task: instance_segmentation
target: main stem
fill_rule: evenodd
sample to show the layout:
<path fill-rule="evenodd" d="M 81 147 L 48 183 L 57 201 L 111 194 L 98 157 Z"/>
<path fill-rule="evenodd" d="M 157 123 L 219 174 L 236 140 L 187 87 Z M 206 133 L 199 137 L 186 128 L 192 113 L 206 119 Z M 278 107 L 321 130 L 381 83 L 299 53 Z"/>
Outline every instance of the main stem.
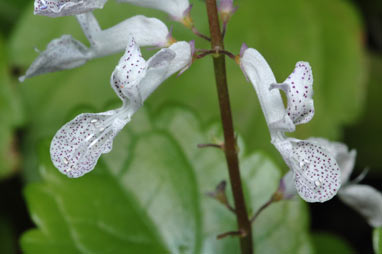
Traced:
<path fill-rule="evenodd" d="M 215 77 L 218 93 L 219 105 L 224 134 L 224 150 L 228 167 L 231 187 L 233 193 L 235 208 L 235 212 L 237 219 L 239 231 L 243 233 L 240 239 L 241 254 L 253 254 L 252 234 L 250 221 L 249 220 L 243 193 L 243 189 L 240 175 L 239 164 L 236 146 L 230 103 L 226 76 L 225 55 L 219 54 L 213 58 Z M 211 36 L 211 45 L 213 50 L 224 50 L 224 46 L 223 39 L 221 34 L 219 20 L 217 11 L 216 0 L 206 0 L 207 11 Z"/>

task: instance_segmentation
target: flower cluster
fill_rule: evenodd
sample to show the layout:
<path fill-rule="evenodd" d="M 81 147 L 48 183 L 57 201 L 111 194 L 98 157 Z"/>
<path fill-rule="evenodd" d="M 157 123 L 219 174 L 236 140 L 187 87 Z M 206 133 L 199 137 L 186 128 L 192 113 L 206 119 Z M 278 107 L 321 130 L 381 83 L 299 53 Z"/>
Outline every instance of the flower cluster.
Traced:
<path fill-rule="evenodd" d="M 95 17 L 91 12 L 94 8 L 102 8 L 106 0 L 95 1 L 79 0 L 66 1 L 58 0 L 47 1 L 41 0 L 35 0 L 35 14 L 44 15 L 52 17 L 75 15 L 82 29 L 90 44 L 90 49 L 68 35 L 64 35 L 60 38 L 52 41 L 48 44 L 47 49 L 40 54 L 20 80 L 48 72 L 74 68 L 80 66 L 90 59 L 115 53 L 125 49 L 125 53 L 112 73 L 110 83 L 116 94 L 122 101 L 122 106 L 117 109 L 99 113 L 83 113 L 64 125 L 56 134 L 51 143 L 50 152 L 53 163 L 61 172 L 69 177 L 80 177 L 94 168 L 100 156 L 111 151 L 114 137 L 118 134 L 153 91 L 170 76 L 177 72 L 185 70 L 192 62 L 192 56 L 194 52 L 194 44 L 182 41 L 175 42 L 165 24 L 155 18 L 149 18 L 139 15 L 130 18 L 106 30 L 101 29 Z M 158 5 L 159 1 L 144 1 L 145 6 L 161 9 L 166 11 L 178 21 L 189 6 L 188 0 L 174 1 L 170 8 L 164 8 L 164 2 Z M 160 50 L 146 61 L 141 55 L 140 46 L 168 47 Z M 123 1 L 140 5 L 144 2 L 139 1 Z"/>

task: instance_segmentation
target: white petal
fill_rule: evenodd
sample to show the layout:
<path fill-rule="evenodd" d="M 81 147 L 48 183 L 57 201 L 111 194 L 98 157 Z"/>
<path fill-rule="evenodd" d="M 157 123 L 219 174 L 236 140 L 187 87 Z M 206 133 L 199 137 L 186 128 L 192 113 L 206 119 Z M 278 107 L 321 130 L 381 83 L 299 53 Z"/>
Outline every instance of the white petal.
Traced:
<path fill-rule="evenodd" d="M 318 143 L 322 146 L 326 148 L 334 157 L 336 159 L 337 163 L 340 168 L 341 172 L 341 179 L 342 185 L 343 185 L 348 182 L 351 174 L 354 168 L 356 156 L 356 152 L 353 148 L 353 150 L 349 151 L 348 147 L 344 144 L 339 142 L 331 142 L 325 139 L 321 138 L 310 138 L 307 140 L 310 140 Z"/>
<path fill-rule="evenodd" d="M 241 67 L 244 73 L 252 83 L 256 91 L 264 114 L 268 125 L 272 129 L 277 129 L 283 131 L 288 131 L 290 132 L 295 130 L 295 126 L 286 114 L 283 102 L 279 91 L 275 89 L 271 90 L 269 89 L 272 84 L 276 83 L 276 80 L 271 69 L 266 61 L 263 57 L 257 50 L 248 47 L 242 54 L 240 61 Z"/>
<path fill-rule="evenodd" d="M 301 124 L 309 122 L 313 118 L 314 114 L 314 106 L 312 98 L 313 94 L 313 77 L 311 68 L 308 62 L 298 62 L 296 65 L 294 70 L 290 76 L 281 84 L 272 84 L 271 88 L 276 88 L 281 89 L 286 92 L 288 98 L 288 102 L 287 111 L 289 117 L 293 120 L 294 124 Z"/>
<path fill-rule="evenodd" d="M 153 46 L 164 47 L 169 45 L 169 31 L 166 25 L 158 19 L 154 18 L 149 18 L 139 15 L 128 19 L 112 27 L 102 31 L 99 33 L 94 33 L 92 37 L 96 45 L 94 48 L 98 57 L 99 57 L 111 54 L 124 50 L 128 42 L 129 36 L 131 34 L 133 35 L 136 42 L 139 46 Z"/>
<path fill-rule="evenodd" d="M 192 60 L 192 49 L 190 44 L 183 41 L 172 44 L 168 49 L 163 49 L 156 54 L 148 60 L 147 74 L 143 80 L 140 86 L 140 90 L 142 95 L 143 101 L 165 80 L 172 75 L 188 66 Z"/>
<path fill-rule="evenodd" d="M 168 48 L 175 52 L 175 57 L 171 62 L 167 73 L 166 74 L 166 79 L 175 73 L 179 72 L 179 71 L 184 69 L 186 67 L 191 64 L 192 60 L 193 52 L 193 43 L 191 42 L 189 43 L 184 41 L 180 41 L 173 44 Z"/>
<path fill-rule="evenodd" d="M 141 106 L 143 102 L 141 94 L 139 90 L 139 86 L 141 81 L 146 75 L 146 62 L 142 55 L 139 47 L 135 41 L 133 35 L 130 34 L 128 41 L 127 47 L 125 53 L 121 58 L 118 64 L 115 68 L 111 76 L 111 85 L 114 90 L 124 103 L 129 102 L 130 106 L 136 110 Z"/>
<path fill-rule="evenodd" d="M 194 56 L 196 51 L 195 45 L 195 41 L 193 40 L 188 43 L 191 50 L 189 53 L 189 48 L 186 46 L 181 46 L 188 52 L 180 53 L 182 52 L 178 52 L 178 56 L 180 54 L 184 56 L 190 56 L 189 58 L 185 59 L 189 63 L 183 62 L 186 64 L 184 68 L 183 68 L 179 71 L 178 76 L 182 75 L 184 72 L 190 68 L 194 60 Z M 179 61 L 179 58 L 177 62 L 178 64 L 182 64 L 182 61 Z M 181 50 L 182 50 L 182 48 L 178 48 Z"/>
<path fill-rule="evenodd" d="M 353 184 L 340 189 L 339 196 L 342 201 L 360 213 L 368 222 L 372 227 L 382 227 L 382 193 L 370 186 L 366 185 Z"/>
<path fill-rule="evenodd" d="M 91 58 L 91 54 L 85 46 L 80 42 L 74 39 L 69 35 L 63 35 L 61 38 L 52 40 L 48 45 L 45 51 L 40 54 L 31 65 L 26 72 L 25 76 L 19 78 L 21 82 L 28 78 L 45 73 L 74 68 L 83 65 L 87 60 Z"/>
<path fill-rule="evenodd" d="M 71 15 L 75 15 L 91 11 L 98 8 L 103 8 L 103 7 L 107 0 L 35 0 L 34 5 L 34 14 L 39 15 L 54 17 L 66 16 Z"/>
<path fill-rule="evenodd" d="M 147 65 L 147 71 L 146 75 L 142 81 L 139 88 L 144 102 L 150 94 L 155 91 L 158 86 L 167 78 L 166 73 L 168 72 L 169 66 L 172 61 L 176 56 L 175 52 L 170 49 L 162 49 L 149 59 Z"/>
<path fill-rule="evenodd" d="M 123 2 L 130 3 L 136 5 L 157 9 L 163 11 L 167 13 L 173 18 L 178 21 L 182 20 L 190 5 L 188 0 L 118 0 L 119 2 Z"/>
<path fill-rule="evenodd" d="M 101 32 L 101 29 L 93 13 L 89 12 L 88 13 L 80 14 L 76 16 L 77 20 L 79 23 L 85 35 L 93 48 L 97 46 L 96 42 L 93 37 L 96 34 Z"/>
<path fill-rule="evenodd" d="M 311 141 L 304 141 L 293 139 L 288 139 L 279 143 L 275 143 L 276 147 L 282 155 L 284 159 L 294 173 L 295 185 L 298 193 L 306 202 L 324 202 L 332 198 L 338 191 L 341 185 L 341 181 L 340 170 L 333 156 L 325 149 L 319 146 L 319 144 Z"/>
<path fill-rule="evenodd" d="M 51 143 L 50 152 L 53 163 L 61 172 L 69 177 L 79 177 L 92 170 L 95 166 L 101 154 L 110 152 L 112 148 L 113 139 L 129 120 L 129 115 L 123 114 L 119 111 L 114 110 L 106 112 L 94 114 L 90 113 L 81 114 L 63 126 L 55 135 Z"/>

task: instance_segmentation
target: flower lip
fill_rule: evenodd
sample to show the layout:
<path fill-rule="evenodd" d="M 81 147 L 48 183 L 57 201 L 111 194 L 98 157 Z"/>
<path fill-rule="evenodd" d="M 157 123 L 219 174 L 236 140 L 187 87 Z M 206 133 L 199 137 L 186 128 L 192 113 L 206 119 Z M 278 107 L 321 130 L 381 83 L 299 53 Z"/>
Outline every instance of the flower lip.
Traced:
<path fill-rule="evenodd" d="M 316 143 L 307 141 L 292 141 L 292 153 L 285 156 L 289 156 L 288 160 L 291 167 L 294 172 L 295 185 L 298 192 L 301 197 L 308 202 L 324 202 L 335 196 L 341 185 L 341 177 L 340 170 L 335 159 L 323 148 Z"/>
<path fill-rule="evenodd" d="M 55 135 L 51 143 L 50 151 L 52 162 L 61 172 L 69 177 L 74 178 L 79 177 L 92 170 L 95 166 L 101 154 L 111 152 L 113 140 L 117 134 L 130 120 L 130 113 L 126 107 L 121 110 L 114 110 L 102 113 L 87 113 L 81 114 L 63 126 Z"/>
<path fill-rule="evenodd" d="M 308 140 L 319 144 L 324 147 L 333 155 L 337 162 L 341 170 L 341 179 L 342 185 L 344 185 L 348 183 L 353 170 L 355 165 L 356 155 L 356 150 L 352 149 L 351 151 L 345 144 L 338 142 L 332 142 L 327 140 L 323 138 L 312 137 L 308 139 Z M 360 174 L 363 175 L 364 173 Z"/>

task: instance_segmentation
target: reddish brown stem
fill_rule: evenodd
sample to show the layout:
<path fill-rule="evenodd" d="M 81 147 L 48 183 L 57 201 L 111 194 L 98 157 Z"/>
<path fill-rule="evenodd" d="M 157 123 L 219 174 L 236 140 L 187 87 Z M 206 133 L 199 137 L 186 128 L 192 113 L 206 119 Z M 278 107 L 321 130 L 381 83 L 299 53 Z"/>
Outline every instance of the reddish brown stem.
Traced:
<path fill-rule="evenodd" d="M 219 54 L 213 58 L 215 77 L 218 93 L 219 105 L 224 134 L 224 150 L 229 172 L 230 182 L 234 200 L 236 216 L 238 225 L 238 232 L 241 232 L 240 239 L 241 254 L 253 254 L 252 234 L 251 225 L 249 220 L 243 193 L 243 189 L 240 174 L 238 157 L 236 148 L 236 144 L 229 97 L 227 82 L 225 60 L 225 55 Z M 216 0 L 206 0 L 207 11 L 211 36 L 211 45 L 213 50 L 224 50 L 224 45 L 221 33 L 216 4 Z"/>

